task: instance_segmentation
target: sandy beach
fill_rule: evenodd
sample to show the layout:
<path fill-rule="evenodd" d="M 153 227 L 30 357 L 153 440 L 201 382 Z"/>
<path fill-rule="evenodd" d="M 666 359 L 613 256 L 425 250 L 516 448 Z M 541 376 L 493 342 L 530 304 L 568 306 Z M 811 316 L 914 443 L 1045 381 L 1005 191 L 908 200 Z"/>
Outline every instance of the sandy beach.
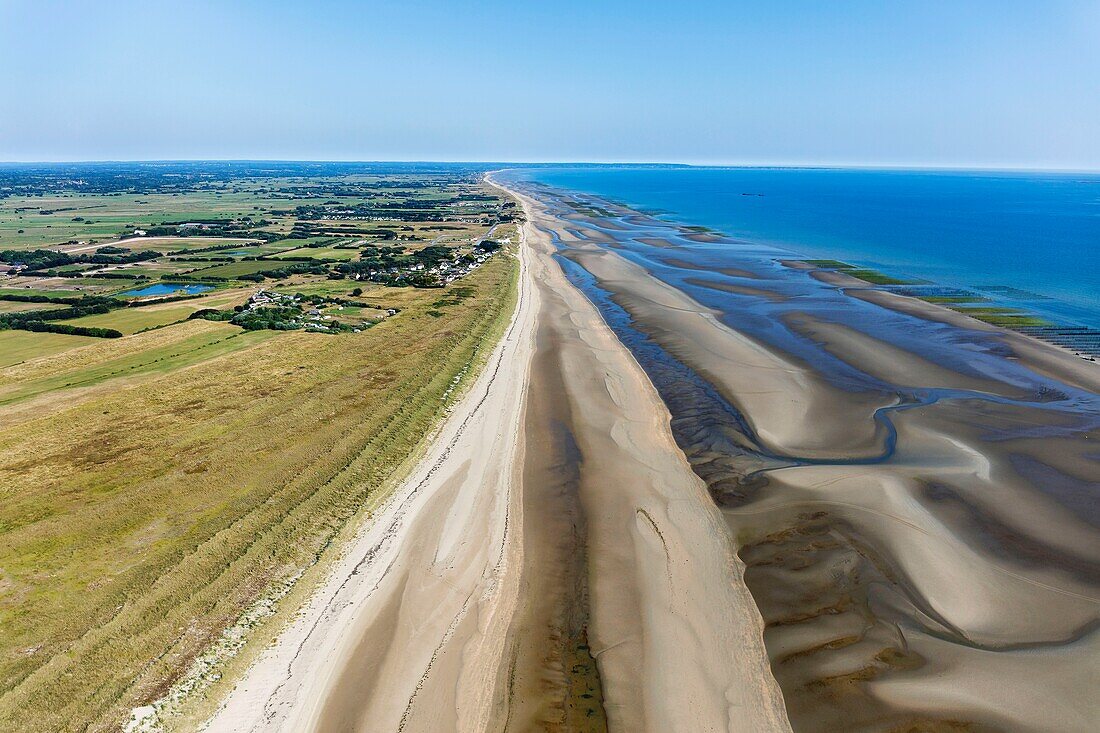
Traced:
<path fill-rule="evenodd" d="M 453 411 L 418 468 L 361 531 L 319 592 L 247 673 L 205 727 L 208 731 L 415 731 L 466 730 L 789 731 L 783 699 L 769 668 L 763 641 L 764 624 L 748 592 L 730 529 L 673 438 L 668 410 L 638 364 L 585 297 L 568 282 L 556 260 L 540 203 L 523 197 L 529 222 L 520 248 L 520 298 L 513 321 L 476 384 Z"/>

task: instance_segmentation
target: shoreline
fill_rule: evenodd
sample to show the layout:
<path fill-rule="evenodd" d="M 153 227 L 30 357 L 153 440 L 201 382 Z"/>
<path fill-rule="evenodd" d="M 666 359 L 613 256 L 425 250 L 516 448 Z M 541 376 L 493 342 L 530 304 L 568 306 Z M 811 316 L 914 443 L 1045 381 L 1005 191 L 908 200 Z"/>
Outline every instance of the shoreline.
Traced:
<path fill-rule="evenodd" d="M 1057 470 L 1067 483 L 1089 476 L 1088 395 L 1097 383 L 1093 365 L 1026 337 L 1005 331 L 1013 360 L 992 348 L 971 366 L 952 357 L 954 325 L 931 318 L 938 306 L 917 300 L 907 309 L 865 302 L 860 308 L 883 308 L 886 330 L 823 318 L 827 311 L 796 303 L 786 281 L 750 262 L 728 267 L 729 278 L 752 277 L 752 288 L 713 289 L 718 296 L 753 301 L 769 323 L 813 344 L 822 360 L 728 322 L 727 315 L 659 277 L 622 250 L 643 217 L 630 214 L 611 227 L 559 203 L 550 192 L 535 197 L 488 179 L 520 202 L 527 217 L 519 246 L 519 297 L 510 325 L 473 388 L 457 405 L 415 470 L 350 546 L 322 592 L 250 669 L 205 730 L 523 730 L 550 725 L 576 730 L 830 731 L 843 724 L 996 727 L 1083 731 L 1091 715 L 1082 681 L 1100 638 L 1100 561 L 1086 550 L 1096 534 L 1071 511 L 1072 495 L 1039 486 L 1039 470 Z M 901 319 L 921 316 L 946 342 L 917 353 L 908 337 L 890 340 Z M 1022 421 L 1037 422 L 1062 437 L 1012 436 Z M 1004 697 L 1005 679 L 1035 685 L 1034 696 Z M 1041 695 L 1065 698 L 1057 717 L 1039 715 Z M 837 288 L 838 303 L 872 301 Z M 1009 443 L 985 440 L 991 429 L 1012 437 Z M 677 256 L 673 239 L 657 249 Z"/>
<path fill-rule="evenodd" d="M 910 286 L 968 292 L 989 299 L 986 305 L 1019 310 L 1066 327 L 1088 327 L 1100 335 L 1100 311 L 1090 299 L 1090 266 L 1094 261 L 1086 245 L 1095 232 L 1079 223 L 1088 219 L 1088 190 L 1083 180 L 1062 180 L 1074 189 L 1067 199 L 1053 194 L 1055 183 L 1022 182 L 1021 188 L 1003 187 L 1000 181 L 986 181 L 988 171 L 958 171 L 979 185 L 958 190 L 924 177 L 928 170 L 900 169 L 906 180 L 889 181 L 868 170 L 846 169 L 853 177 L 842 176 L 843 170 L 770 174 L 731 167 L 722 172 L 692 174 L 584 171 L 582 166 L 567 166 L 565 171 L 538 165 L 539 171 L 521 171 L 517 178 L 575 192 L 686 230 L 700 241 L 712 238 L 771 249 L 777 258 L 839 260 L 904 281 Z M 1026 198 L 1032 206 L 1026 217 L 1008 203 Z M 909 204 L 930 209 L 927 218 Z M 761 185 L 762 198 L 753 194 L 755 183 Z M 1041 253 L 1043 245 L 1053 248 L 1048 258 Z M 1004 224 L 1011 216 L 1019 231 Z M 1003 218 L 989 216 L 996 209 Z"/>
<path fill-rule="evenodd" d="M 450 622 L 464 613 L 479 589 L 496 580 L 498 565 L 517 562 L 510 524 L 517 510 L 511 489 L 480 491 L 476 479 L 456 488 L 451 478 L 461 479 L 468 466 L 458 456 L 467 453 L 480 456 L 480 475 L 508 483 L 516 479 L 509 463 L 519 435 L 512 429 L 502 429 L 521 412 L 529 321 L 533 316 L 523 257 L 520 253 L 519 292 L 512 319 L 473 386 L 454 407 L 412 471 L 344 549 L 335 567 L 301 612 L 257 658 L 203 729 L 211 731 L 322 730 L 341 719 L 345 728 L 372 715 L 389 722 L 389 729 L 401 729 L 428 672 L 437 662 L 442 643 L 415 640 L 406 624 L 401 642 L 396 639 L 402 627 L 389 606 L 416 573 L 422 583 L 435 573 L 436 557 L 405 558 L 423 538 L 442 535 L 438 514 L 425 509 L 432 500 L 444 504 L 468 523 L 477 519 L 471 509 L 475 503 L 486 512 L 477 526 L 466 525 L 467 537 L 484 533 L 483 544 L 465 548 L 447 537 L 447 558 L 432 596 L 419 607 L 444 641 L 455 637 Z M 373 658 L 399 648 L 411 658 L 405 664 L 389 664 L 385 673 L 354 667 L 360 645 L 374 637 Z M 367 674 L 379 685 L 371 699 L 343 692 L 341 687 Z M 486 663 L 462 671 L 470 682 L 496 678 L 498 666 Z M 475 441 L 499 428 L 496 438 L 504 443 L 501 451 L 475 450 Z M 499 661 L 499 639 L 489 639 L 488 657 Z M 462 715 L 483 716 L 482 702 Z M 514 602 L 514 588 L 509 597 L 497 596 L 497 602 Z M 484 573 L 463 573 L 466 564 Z M 499 380 L 505 389 L 490 389 Z"/>

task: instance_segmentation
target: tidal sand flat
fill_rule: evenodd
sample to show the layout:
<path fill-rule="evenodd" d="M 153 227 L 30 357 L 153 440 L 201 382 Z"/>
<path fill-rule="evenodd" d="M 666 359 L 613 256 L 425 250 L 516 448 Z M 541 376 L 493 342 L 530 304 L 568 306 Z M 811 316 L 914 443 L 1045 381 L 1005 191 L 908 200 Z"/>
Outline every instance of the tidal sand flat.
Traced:
<path fill-rule="evenodd" d="M 587 641 L 597 665 L 607 722 L 612 730 L 701 730 L 768 731 L 789 729 L 781 696 L 768 670 L 761 637 L 763 626 L 744 584 L 729 530 L 672 438 L 668 413 L 643 371 L 590 304 L 564 277 L 539 203 L 523 197 L 530 222 L 527 245 L 533 255 L 532 274 L 542 290 L 536 368 L 531 375 L 532 393 L 555 405 L 555 419 L 541 423 L 541 432 L 554 431 L 563 449 L 561 464 L 535 478 L 533 489 L 559 486 L 562 477 L 575 477 L 563 491 L 575 491 L 582 522 L 573 525 L 587 565 L 586 607 L 579 615 L 588 617 Z M 531 730 L 532 724 L 521 723 L 516 730 Z"/>
<path fill-rule="evenodd" d="M 561 265 L 645 371 L 669 411 L 674 438 L 722 513 L 746 568 L 745 579 L 765 624 L 764 641 L 794 730 L 1092 730 L 1100 713 L 1094 694 L 1100 611 L 1100 534 L 1094 505 L 1100 479 L 1095 442 L 1100 420 L 1097 365 L 1048 344 L 980 322 L 939 306 L 875 289 L 870 283 L 824 282 L 784 252 L 708 234 L 703 241 L 688 230 L 589 195 L 527 183 L 517 174 L 509 184 L 530 197 L 533 221 L 552 238 Z"/>

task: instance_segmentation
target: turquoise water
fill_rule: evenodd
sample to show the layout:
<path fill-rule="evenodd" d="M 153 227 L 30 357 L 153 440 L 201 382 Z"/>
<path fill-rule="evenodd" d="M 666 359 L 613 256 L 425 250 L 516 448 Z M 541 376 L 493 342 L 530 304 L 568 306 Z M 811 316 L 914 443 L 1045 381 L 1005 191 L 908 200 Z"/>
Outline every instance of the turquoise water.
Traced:
<path fill-rule="evenodd" d="M 198 284 L 186 284 L 188 285 L 157 283 L 159 284 L 150 285 L 143 288 L 124 292 L 122 295 L 133 297 L 176 294 L 177 293 L 196 294 L 212 290 L 214 286 Z"/>
<path fill-rule="evenodd" d="M 1016 289 L 984 292 L 998 300 L 1064 321 L 1100 327 L 1100 174 L 761 168 L 539 168 L 516 171 L 508 175 L 600 196 L 645 210 L 661 212 L 662 218 L 717 229 L 737 239 L 775 246 L 801 256 L 839 259 L 897 275 L 924 279 L 942 285 L 969 289 L 995 287 Z"/>

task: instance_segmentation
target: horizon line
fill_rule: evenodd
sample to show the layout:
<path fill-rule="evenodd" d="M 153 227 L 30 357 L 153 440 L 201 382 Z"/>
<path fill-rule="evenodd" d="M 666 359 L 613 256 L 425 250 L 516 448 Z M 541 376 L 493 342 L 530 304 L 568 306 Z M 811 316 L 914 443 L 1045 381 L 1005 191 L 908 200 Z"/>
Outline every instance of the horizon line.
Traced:
<path fill-rule="evenodd" d="M 583 166 L 606 167 L 620 166 L 629 167 L 669 167 L 710 169 L 848 169 L 881 170 L 1073 173 L 1100 174 L 1100 168 L 1077 168 L 1053 166 L 989 165 L 965 164 L 954 165 L 903 163 L 839 162 L 713 162 L 597 160 L 443 160 L 421 159 L 279 158 L 215 158 L 114 158 L 67 160 L 1 160 L 0 166 L 29 166 L 178 163 L 315 163 L 378 164 L 428 164 L 536 167 L 542 165 L 558 167 Z"/>

